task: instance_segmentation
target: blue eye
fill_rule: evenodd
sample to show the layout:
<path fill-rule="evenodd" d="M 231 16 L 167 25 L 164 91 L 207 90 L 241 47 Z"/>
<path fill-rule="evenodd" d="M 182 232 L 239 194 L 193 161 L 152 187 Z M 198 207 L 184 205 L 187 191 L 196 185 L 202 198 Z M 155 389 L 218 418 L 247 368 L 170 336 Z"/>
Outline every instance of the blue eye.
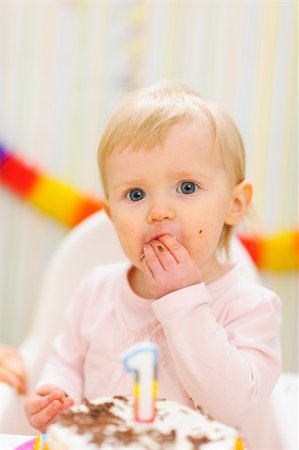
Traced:
<path fill-rule="evenodd" d="M 141 200 L 145 197 L 145 193 L 143 190 L 136 188 L 131 190 L 126 194 L 126 196 L 127 198 L 134 202 L 140 201 Z"/>
<path fill-rule="evenodd" d="M 180 183 L 180 184 L 177 189 L 178 192 L 185 194 L 191 194 L 195 192 L 198 188 L 198 184 L 197 186 L 194 182 L 187 181 Z"/>

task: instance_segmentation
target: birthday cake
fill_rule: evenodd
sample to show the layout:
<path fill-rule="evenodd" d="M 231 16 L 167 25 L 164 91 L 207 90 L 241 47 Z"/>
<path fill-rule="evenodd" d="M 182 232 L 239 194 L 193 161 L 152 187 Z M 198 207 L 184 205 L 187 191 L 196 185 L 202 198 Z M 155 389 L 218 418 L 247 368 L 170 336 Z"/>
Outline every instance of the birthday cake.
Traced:
<path fill-rule="evenodd" d="M 142 423 L 134 420 L 133 408 L 133 398 L 124 396 L 102 397 L 91 403 L 87 401 L 81 405 L 73 407 L 58 416 L 57 421 L 48 427 L 46 444 L 47 450 L 111 450 L 115 449 L 148 450 L 244 450 L 243 442 L 238 436 L 237 430 L 214 420 L 199 409 L 195 410 L 168 400 L 157 400 L 154 420 L 149 423 Z"/>

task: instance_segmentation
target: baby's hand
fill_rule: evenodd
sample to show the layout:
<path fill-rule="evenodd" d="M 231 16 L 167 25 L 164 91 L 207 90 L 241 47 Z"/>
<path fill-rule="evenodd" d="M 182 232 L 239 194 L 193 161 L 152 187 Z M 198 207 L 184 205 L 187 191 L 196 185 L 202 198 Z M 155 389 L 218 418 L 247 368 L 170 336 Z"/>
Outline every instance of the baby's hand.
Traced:
<path fill-rule="evenodd" d="M 16 349 L 4 345 L 0 345 L 0 381 L 8 384 L 17 390 L 18 394 L 26 394 L 26 380 L 25 367 L 21 356 Z"/>
<path fill-rule="evenodd" d="M 67 409 L 74 404 L 74 400 L 67 396 L 67 394 L 55 385 L 44 385 L 28 398 L 25 404 L 25 413 L 31 425 L 42 433 L 46 432 L 46 427 L 55 420 L 57 414 Z"/>
<path fill-rule="evenodd" d="M 144 246 L 144 253 L 142 257 L 142 262 L 144 275 L 149 291 L 155 298 L 159 298 L 173 291 L 201 282 L 202 278 L 200 270 L 188 252 L 182 244 L 172 236 L 168 235 L 164 235 Z"/>

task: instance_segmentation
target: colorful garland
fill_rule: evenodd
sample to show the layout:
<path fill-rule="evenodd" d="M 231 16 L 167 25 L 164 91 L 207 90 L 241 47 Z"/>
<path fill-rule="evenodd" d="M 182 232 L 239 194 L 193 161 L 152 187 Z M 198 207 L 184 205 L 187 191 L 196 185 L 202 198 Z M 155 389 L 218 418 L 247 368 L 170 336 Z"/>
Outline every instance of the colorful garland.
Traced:
<path fill-rule="evenodd" d="M 73 227 L 88 216 L 103 207 L 102 202 L 93 198 L 79 193 L 71 187 L 61 182 L 49 177 L 38 170 L 26 164 L 20 159 L 9 152 L 0 143 L 0 178 L 1 182 L 18 195 L 34 205 L 37 208 L 68 226 Z"/>
<path fill-rule="evenodd" d="M 238 235 L 239 238 L 249 253 L 255 264 L 260 270 L 280 271 L 278 272 L 298 270 L 299 266 L 299 231 L 289 231 L 280 233 L 274 236 L 252 236 Z"/>
<path fill-rule="evenodd" d="M 3 145 L 0 145 L 0 181 L 19 196 L 25 199 L 44 212 L 70 227 L 74 226 L 91 214 L 104 207 L 104 204 L 99 200 L 79 193 L 71 187 L 61 182 L 51 178 L 43 174 L 35 168 L 31 167 L 5 149 Z M 258 268 L 263 270 L 280 271 L 290 271 L 298 269 L 299 265 L 299 231 L 282 232 L 275 236 L 239 236 L 241 241 L 247 249 L 253 260 Z"/>

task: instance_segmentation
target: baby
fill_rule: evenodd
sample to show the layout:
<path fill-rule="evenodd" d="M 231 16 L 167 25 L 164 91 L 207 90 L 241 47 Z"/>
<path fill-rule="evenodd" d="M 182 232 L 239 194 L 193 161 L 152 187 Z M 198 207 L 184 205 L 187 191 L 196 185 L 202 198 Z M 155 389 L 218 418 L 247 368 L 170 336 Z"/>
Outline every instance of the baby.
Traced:
<path fill-rule="evenodd" d="M 245 177 L 245 159 L 242 139 L 232 120 L 222 109 L 181 84 L 165 81 L 132 94 L 114 114 L 103 135 L 99 148 L 99 165 L 106 198 L 107 211 L 115 227 L 121 244 L 130 262 L 96 267 L 82 282 L 68 310 L 66 325 L 56 339 L 36 392 L 28 399 L 25 409 L 30 423 L 41 431 L 63 410 L 86 397 L 90 399 L 106 395 L 131 394 L 132 377 L 123 370 L 119 354 L 133 344 L 149 338 L 160 346 L 159 379 L 159 396 L 174 400 L 189 406 L 200 405 L 217 420 L 245 429 L 247 420 L 262 400 L 269 396 L 281 371 L 280 346 L 280 302 L 276 294 L 244 277 L 237 265 L 219 259 L 219 250 L 228 248 L 233 229 L 245 215 L 252 196 L 252 187 Z"/>

